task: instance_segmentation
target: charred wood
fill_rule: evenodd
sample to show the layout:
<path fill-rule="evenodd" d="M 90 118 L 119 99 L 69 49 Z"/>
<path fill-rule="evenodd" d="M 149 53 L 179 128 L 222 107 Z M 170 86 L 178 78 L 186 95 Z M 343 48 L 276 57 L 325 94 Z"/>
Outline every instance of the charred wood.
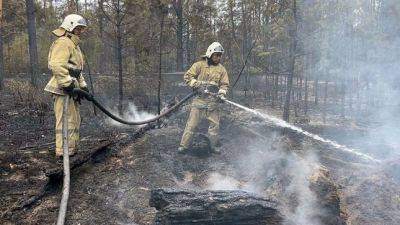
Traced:
<path fill-rule="evenodd" d="M 282 224 L 282 216 L 278 210 L 278 204 L 272 201 L 243 191 L 199 191 L 187 190 L 165 189 L 156 189 L 151 191 L 150 206 L 154 207 L 158 210 L 154 224 L 159 225 L 187 225 L 194 224 L 198 225 L 202 224 L 229 225 L 251 225 L 274 224 Z"/>

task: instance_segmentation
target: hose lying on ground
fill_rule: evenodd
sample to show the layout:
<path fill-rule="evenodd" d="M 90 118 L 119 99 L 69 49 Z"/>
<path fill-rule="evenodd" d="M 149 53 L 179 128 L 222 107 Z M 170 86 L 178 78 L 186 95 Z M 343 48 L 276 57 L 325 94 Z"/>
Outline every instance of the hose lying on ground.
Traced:
<path fill-rule="evenodd" d="M 69 154 L 68 149 L 68 120 L 67 116 L 68 108 L 68 102 L 69 98 L 67 97 L 64 102 L 63 113 L 63 156 L 64 175 L 63 190 L 62 199 L 60 204 L 60 208 L 57 221 L 57 225 L 64 225 L 67 210 L 68 198 L 69 198 L 70 180 Z M 91 94 L 78 88 L 73 89 L 73 93 L 85 96 L 85 98 L 93 103 L 97 107 L 107 115 L 113 119 L 121 123 L 129 125 L 140 125 L 145 124 L 156 121 L 172 112 L 184 103 L 193 97 L 198 93 L 194 92 L 191 93 L 185 97 L 180 101 L 170 108 L 166 110 L 159 115 L 147 120 L 139 121 L 128 121 L 118 117 L 114 115 L 100 104 Z"/>
<path fill-rule="evenodd" d="M 68 96 L 64 98 L 63 111 L 63 116 L 62 114 L 63 122 L 62 126 L 63 144 L 63 158 L 64 176 L 61 202 L 57 220 L 57 225 L 64 225 L 66 215 L 69 196 L 70 184 L 70 176 L 69 153 L 69 146 L 68 141 L 69 143 L 68 128 L 68 114 L 69 98 Z"/>
<path fill-rule="evenodd" d="M 181 100 L 173 106 L 169 108 L 160 114 L 152 118 L 146 120 L 140 121 L 128 121 L 121 118 L 115 115 L 114 115 L 97 101 L 91 94 L 76 87 L 73 91 L 74 94 L 79 94 L 85 96 L 85 98 L 91 102 L 108 116 L 113 119 L 121 123 L 129 125 L 141 125 L 149 123 L 154 122 L 167 115 L 174 111 L 176 109 L 184 103 L 193 97 L 198 93 L 194 92 L 193 92 L 186 96 Z"/>

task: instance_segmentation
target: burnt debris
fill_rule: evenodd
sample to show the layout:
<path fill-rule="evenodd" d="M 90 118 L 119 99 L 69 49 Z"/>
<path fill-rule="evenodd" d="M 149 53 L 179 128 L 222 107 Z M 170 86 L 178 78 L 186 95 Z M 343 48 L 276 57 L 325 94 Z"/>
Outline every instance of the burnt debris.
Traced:
<path fill-rule="evenodd" d="M 158 210 L 156 216 L 154 223 L 156 225 L 204 225 L 208 224 L 221 225 L 245 225 L 282 224 L 282 216 L 278 209 L 278 203 L 243 191 L 200 191 L 172 189 L 161 189 L 155 189 L 151 191 L 150 202 L 150 206 L 154 207 Z"/>

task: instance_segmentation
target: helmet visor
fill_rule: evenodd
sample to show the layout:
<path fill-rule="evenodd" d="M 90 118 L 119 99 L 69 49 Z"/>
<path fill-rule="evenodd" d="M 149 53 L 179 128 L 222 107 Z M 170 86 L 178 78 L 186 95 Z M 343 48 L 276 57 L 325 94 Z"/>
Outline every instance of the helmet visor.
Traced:
<path fill-rule="evenodd" d="M 79 26 L 83 26 L 87 27 L 87 23 L 85 19 L 83 17 L 81 20 L 80 18 L 77 22 L 78 27 Z"/>
<path fill-rule="evenodd" d="M 224 52 L 224 48 L 223 50 L 222 46 L 218 46 L 214 48 L 214 52 L 218 52 L 223 53 Z"/>

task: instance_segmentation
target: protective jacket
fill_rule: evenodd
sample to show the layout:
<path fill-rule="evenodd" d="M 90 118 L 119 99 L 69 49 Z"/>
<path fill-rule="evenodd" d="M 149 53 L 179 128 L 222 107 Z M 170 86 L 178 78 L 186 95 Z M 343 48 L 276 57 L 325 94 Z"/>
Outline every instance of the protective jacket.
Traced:
<path fill-rule="evenodd" d="M 52 71 L 52 76 L 50 80 L 45 87 L 45 91 L 55 94 L 60 95 L 66 95 L 61 87 L 68 87 L 74 81 L 75 87 L 79 88 L 86 87 L 87 85 L 84 78 L 80 72 L 74 77 L 70 71 L 83 71 L 84 62 L 83 55 L 79 46 L 80 41 L 79 37 L 71 33 L 67 32 L 59 32 L 62 30 L 58 29 L 52 32 L 59 38 L 54 41 L 50 49 L 48 57 L 48 68 Z"/>
<path fill-rule="evenodd" d="M 219 89 L 218 94 L 226 95 L 229 87 L 229 78 L 226 70 L 224 66 L 219 63 L 218 65 L 209 65 L 206 58 L 198 62 L 194 63 L 190 69 L 185 73 L 184 78 L 185 82 L 192 88 L 196 87 L 200 85 L 216 85 Z M 198 108 L 211 108 L 215 107 L 216 103 L 215 97 L 204 95 L 200 95 L 194 99 L 192 105 Z"/>
<path fill-rule="evenodd" d="M 219 111 L 216 100 L 214 96 L 200 94 L 193 100 L 192 107 L 180 144 L 181 147 L 188 148 L 193 138 L 194 133 L 200 122 L 205 117 L 209 122 L 209 127 L 208 132 L 210 141 L 213 148 L 216 146 L 219 141 Z M 217 87 L 219 95 L 226 95 L 229 85 L 229 78 L 226 69 L 221 64 L 215 65 L 209 65 L 207 59 L 194 63 L 184 76 L 184 80 L 190 87 L 195 88 L 201 86 L 201 85 Z"/>

